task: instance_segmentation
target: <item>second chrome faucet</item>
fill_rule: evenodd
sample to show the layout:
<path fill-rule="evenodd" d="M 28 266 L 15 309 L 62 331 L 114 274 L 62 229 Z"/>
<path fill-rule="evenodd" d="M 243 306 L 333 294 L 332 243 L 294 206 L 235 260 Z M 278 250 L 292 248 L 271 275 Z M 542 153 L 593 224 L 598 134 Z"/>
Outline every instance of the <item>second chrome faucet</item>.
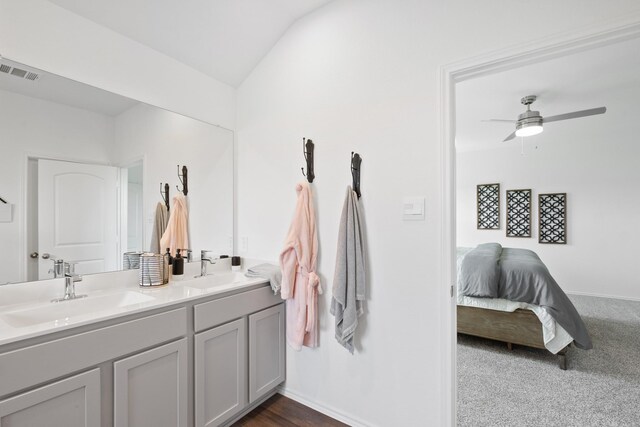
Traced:
<path fill-rule="evenodd" d="M 218 258 L 213 258 L 207 255 L 212 251 L 206 250 L 201 250 L 201 255 L 200 259 L 201 263 L 201 271 L 200 276 L 196 276 L 199 277 L 203 277 L 207 275 L 207 267 L 208 263 L 211 264 L 215 264 Z"/>

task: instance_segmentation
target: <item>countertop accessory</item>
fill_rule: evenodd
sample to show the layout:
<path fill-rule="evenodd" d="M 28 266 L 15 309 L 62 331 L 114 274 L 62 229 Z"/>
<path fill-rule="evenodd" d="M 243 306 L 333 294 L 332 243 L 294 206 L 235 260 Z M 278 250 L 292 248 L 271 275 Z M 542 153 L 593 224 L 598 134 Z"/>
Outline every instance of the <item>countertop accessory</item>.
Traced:
<path fill-rule="evenodd" d="M 129 252 L 125 252 L 123 255 L 123 269 L 125 270 L 138 269 L 140 265 L 140 258 L 143 252 L 138 252 L 133 251 Z"/>
<path fill-rule="evenodd" d="M 187 196 L 188 192 L 188 171 L 187 166 L 183 165 L 182 169 L 182 173 L 180 173 L 180 167 L 181 166 L 177 165 L 178 169 L 178 177 L 182 185 L 182 191 L 177 185 L 176 187 L 178 191 L 182 192 L 184 196 Z"/>
<path fill-rule="evenodd" d="M 356 193 L 359 199 L 361 197 L 360 182 L 360 171 L 362 159 L 358 153 L 351 152 L 351 171 L 353 183 L 352 188 Z"/>
<path fill-rule="evenodd" d="M 139 281 L 139 286 L 146 287 L 161 286 L 167 283 L 168 279 L 164 265 L 164 259 L 163 255 L 150 253 L 143 253 L 140 258 Z"/>
<path fill-rule="evenodd" d="M 303 138 L 303 154 L 306 161 L 307 170 L 306 174 L 303 166 L 301 169 L 302 173 L 305 177 L 307 177 L 307 182 L 312 183 L 315 177 L 314 170 L 314 144 L 311 139 Z"/>
<path fill-rule="evenodd" d="M 241 257 L 239 256 L 232 256 L 231 261 L 231 266 L 232 271 L 240 271 L 242 267 L 241 266 Z"/>
<path fill-rule="evenodd" d="M 164 183 L 164 191 L 163 188 L 162 183 L 160 183 L 160 193 L 168 212 L 170 209 L 170 198 L 169 191 L 170 187 L 168 183 Z"/>

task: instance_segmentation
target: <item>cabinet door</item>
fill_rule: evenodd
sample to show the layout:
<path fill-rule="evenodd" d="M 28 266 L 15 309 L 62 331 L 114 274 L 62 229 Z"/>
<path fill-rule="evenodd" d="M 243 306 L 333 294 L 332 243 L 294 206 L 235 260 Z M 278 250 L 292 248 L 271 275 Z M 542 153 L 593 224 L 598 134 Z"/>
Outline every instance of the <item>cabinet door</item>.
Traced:
<path fill-rule="evenodd" d="M 246 317 L 195 335 L 195 418 L 197 427 L 219 425 L 244 409 L 247 404 L 247 363 L 246 340 Z"/>
<path fill-rule="evenodd" d="M 123 359 L 114 363 L 114 424 L 118 427 L 152 426 L 157 427 L 182 427 L 187 425 L 187 390 L 188 386 L 187 371 L 187 338 Z"/>
<path fill-rule="evenodd" d="M 53 426 L 78 427 L 92 427 L 100 425 L 100 377 L 99 368 L 64 380 L 62 380 L 20 395 L 4 400 L 0 402 L 0 426 L 4 427 L 21 426 L 46 427 Z"/>
<path fill-rule="evenodd" d="M 280 304 L 249 316 L 249 399 L 252 403 L 273 389 L 285 380 L 285 333 L 284 304 Z"/>

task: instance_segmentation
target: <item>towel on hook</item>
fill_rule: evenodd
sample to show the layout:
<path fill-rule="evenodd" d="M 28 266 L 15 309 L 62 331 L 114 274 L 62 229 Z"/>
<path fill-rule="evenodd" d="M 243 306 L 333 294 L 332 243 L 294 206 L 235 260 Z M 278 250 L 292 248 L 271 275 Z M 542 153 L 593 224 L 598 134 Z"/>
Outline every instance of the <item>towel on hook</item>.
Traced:
<path fill-rule="evenodd" d="M 317 347 L 319 330 L 317 309 L 318 295 L 323 292 L 319 277 L 316 273 L 316 266 L 318 247 L 312 192 L 308 182 L 304 181 L 295 186 L 298 196 L 294 217 L 285 242 L 285 246 L 280 255 L 280 265 L 282 272 L 281 297 L 286 300 L 286 328 L 287 342 L 294 350 L 299 351 L 303 345 L 309 347 Z"/>
<path fill-rule="evenodd" d="M 188 210 L 186 197 L 181 193 L 180 193 L 173 197 L 173 205 L 166 229 L 161 239 L 160 244 L 163 249 L 169 248 L 172 255 L 176 255 L 177 249 L 184 249 L 189 248 L 188 227 Z"/>
<path fill-rule="evenodd" d="M 156 207 L 154 222 L 150 247 L 151 252 L 159 254 L 163 254 L 165 248 L 160 247 L 160 241 L 167 227 L 169 217 L 169 213 L 166 205 L 162 203 L 158 203 Z"/>
<path fill-rule="evenodd" d="M 354 350 L 353 340 L 358 323 L 358 318 L 364 311 L 365 290 L 366 280 L 365 275 L 364 246 L 362 225 L 358 197 L 349 185 L 343 207 L 340 223 L 333 286 L 333 294 L 330 311 L 335 317 L 335 336 L 338 342 L 353 354 Z"/>

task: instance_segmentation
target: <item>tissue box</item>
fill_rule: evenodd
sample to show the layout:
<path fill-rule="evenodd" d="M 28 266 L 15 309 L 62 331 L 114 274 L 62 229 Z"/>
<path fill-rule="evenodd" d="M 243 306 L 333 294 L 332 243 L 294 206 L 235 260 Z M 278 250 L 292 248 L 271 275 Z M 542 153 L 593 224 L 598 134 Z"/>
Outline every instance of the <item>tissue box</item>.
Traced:
<path fill-rule="evenodd" d="M 0 223 L 7 223 L 12 222 L 12 209 L 13 205 L 12 204 L 8 204 L 0 203 Z"/>

